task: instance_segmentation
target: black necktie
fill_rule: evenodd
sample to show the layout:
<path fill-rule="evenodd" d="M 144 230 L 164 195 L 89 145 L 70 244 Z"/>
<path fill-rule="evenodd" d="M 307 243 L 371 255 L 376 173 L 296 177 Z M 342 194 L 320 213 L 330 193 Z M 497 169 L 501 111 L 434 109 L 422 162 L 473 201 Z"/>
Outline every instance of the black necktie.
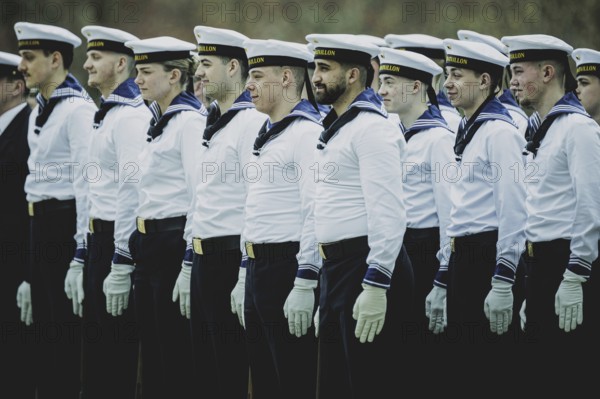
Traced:
<path fill-rule="evenodd" d="M 295 115 L 286 117 L 271 128 L 267 132 L 267 127 L 268 121 L 265 121 L 259 132 L 258 136 L 255 141 L 253 148 L 253 155 L 259 156 L 263 146 L 270 140 L 275 138 L 281 133 L 293 122 L 301 116 Z"/>
<path fill-rule="evenodd" d="M 331 138 L 345 125 L 353 120 L 362 110 L 358 107 L 352 107 L 351 109 L 345 112 L 342 116 L 338 118 L 336 112 L 332 109 L 328 115 L 323 119 L 323 124 L 326 128 L 321 134 L 319 138 L 320 143 L 317 144 L 317 149 L 323 150 Z"/>
<path fill-rule="evenodd" d="M 222 117 L 221 115 L 219 107 L 216 103 L 212 103 L 209 107 L 209 112 L 207 118 L 207 124 L 203 134 L 203 141 L 202 146 L 208 147 L 212 138 L 215 134 L 229 123 L 242 108 L 232 110 L 228 110 Z"/>
<path fill-rule="evenodd" d="M 113 108 L 115 106 L 119 104 L 115 102 L 111 102 L 109 103 L 103 102 L 105 103 L 102 103 L 99 110 L 95 112 L 94 119 L 93 129 L 98 129 L 102 123 L 102 122 L 109 110 Z"/>
<path fill-rule="evenodd" d="M 147 132 L 148 137 L 146 141 L 150 142 L 162 134 L 164 129 L 172 117 L 176 115 L 179 111 L 175 111 L 168 114 L 164 115 L 160 118 L 158 122 L 152 121 Z"/>
<path fill-rule="evenodd" d="M 456 161 L 460 162 L 462 158 L 462 155 L 466 147 L 470 142 L 479 128 L 486 120 L 475 122 L 480 114 L 488 103 L 494 98 L 490 97 L 484 101 L 476 111 L 471 118 L 464 123 L 462 121 L 456 134 L 454 150 L 456 157 Z"/>
<path fill-rule="evenodd" d="M 540 126 L 536 131 L 534 125 L 531 130 L 529 130 L 530 126 L 528 126 L 528 135 L 529 135 L 527 144 L 525 148 L 527 152 L 533 153 L 534 159 L 537 154 L 537 152 L 547 132 L 554 121 L 557 117 L 561 115 L 560 112 L 550 116 L 545 119 Z"/>
<path fill-rule="evenodd" d="M 39 107 L 38 114 L 35 121 L 35 125 L 36 125 L 34 130 L 35 134 L 39 134 L 42 128 L 45 124 L 49 118 L 54 108 L 62 98 L 60 97 L 54 97 L 49 100 L 43 107 L 41 106 Z"/>

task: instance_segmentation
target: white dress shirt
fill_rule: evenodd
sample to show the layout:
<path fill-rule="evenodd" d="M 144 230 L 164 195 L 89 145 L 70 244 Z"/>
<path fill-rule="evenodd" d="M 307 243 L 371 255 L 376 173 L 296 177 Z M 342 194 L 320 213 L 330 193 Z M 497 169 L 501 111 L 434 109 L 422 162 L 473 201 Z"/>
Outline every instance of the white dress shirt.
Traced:
<path fill-rule="evenodd" d="M 50 199 L 65 200 L 76 199 L 77 227 L 75 237 L 78 249 L 85 249 L 85 235 L 88 230 L 88 214 L 89 208 L 88 195 L 89 173 L 93 172 L 88 168 L 89 147 L 93 118 L 96 107 L 90 97 L 75 96 L 66 98 L 57 104 L 39 134 L 34 133 L 36 126 L 35 122 L 38 115 L 39 104 L 31 111 L 29 122 L 28 141 L 30 149 L 30 155 L 28 162 L 30 173 L 26 178 L 25 189 L 28 202 L 37 202 Z"/>
<path fill-rule="evenodd" d="M 122 256 L 131 261 L 128 244 L 129 237 L 135 229 L 135 213 L 138 203 L 137 185 L 140 178 L 140 168 L 137 161 L 142 150 L 146 145 L 146 135 L 152 115 L 139 96 L 137 101 L 130 100 L 123 104 L 116 105 L 108 111 L 100 126 L 92 131 L 89 160 L 96 170 L 94 179 L 90 181 L 89 189 L 90 209 L 90 217 L 115 222 L 114 238 L 115 242 L 115 255 L 113 262 L 122 263 L 116 259 Z"/>
<path fill-rule="evenodd" d="M 248 182 L 248 193 L 245 210 L 244 236 L 247 241 L 257 243 L 278 243 L 292 241 L 300 241 L 300 250 L 297 256 L 299 271 L 306 268 L 317 274 L 321 263 L 314 233 L 315 162 L 314 157 L 319 136 L 324 129 L 319 122 L 320 114 L 311 119 L 301 117 L 292 122 L 280 135 L 265 144 L 259 156 L 254 156 L 246 169 L 245 178 Z"/>

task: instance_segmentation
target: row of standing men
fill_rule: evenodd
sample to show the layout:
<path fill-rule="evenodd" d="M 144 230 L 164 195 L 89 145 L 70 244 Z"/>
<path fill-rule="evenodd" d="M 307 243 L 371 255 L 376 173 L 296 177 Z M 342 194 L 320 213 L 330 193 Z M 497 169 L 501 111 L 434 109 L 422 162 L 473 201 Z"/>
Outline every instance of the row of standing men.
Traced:
<path fill-rule="evenodd" d="M 3 54 L 3 78 L 14 87 L 14 103 L 2 114 L 16 150 L 4 168 L 26 192 L 16 185 L 6 210 L 14 213 L 2 243 L 15 243 L 9 264 L 26 264 L 17 297 L 25 326 L 19 325 L 19 337 L 30 327 L 38 347 L 35 384 L 39 397 L 77 397 L 81 365 L 84 397 L 134 397 L 139 339 L 141 343 L 142 397 L 246 397 L 250 368 L 254 397 L 383 397 L 394 384 L 393 371 L 385 367 L 383 359 L 400 355 L 408 343 L 554 342 L 590 339 L 596 325 L 591 271 L 598 249 L 600 176 L 593 166 L 600 160 L 600 129 L 576 97 L 568 63 L 572 48 L 561 40 L 543 35 L 505 37 L 502 41 L 473 32 L 459 31 L 460 40 L 441 40 L 421 35 L 388 35 L 386 49 L 354 35 L 307 35 L 312 53 L 305 46 L 273 40 L 251 40 L 237 32 L 203 26 L 193 29 L 199 46 L 168 37 L 140 40 L 127 32 L 96 26 L 86 26 L 88 84 L 103 94 L 98 111 L 69 70 L 78 37 L 59 27 L 18 22 L 15 26 L 21 58 Z M 574 51 L 582 100 L 586 82 L 598 83 L 599 53 L 589 50 Z M 510 93 L 498 91 L 510 62 L 510 85 L 520 104 L 536 111 L 529 123 Z M 27 88 L 40 88 L 33 113 L 18 99 Z M 447 98 L 434 92 L 444 71 L 431 58 L 445 60 Z M 198 95 L 208 108 L 189 92 L 192 76 L 202 88 Z M 520 310 L 525 336 L 515 328 L 513 309 Z M 369 86 L 378 74 L 378 94 Z M 198 49 L 198 66 L 189 54 Z M 136 81 L 128 77 L 135 63 Z M 27 166 L 13 168 L 27 156 Z M 307 67 L 313 62 L 312 86 Z"/>

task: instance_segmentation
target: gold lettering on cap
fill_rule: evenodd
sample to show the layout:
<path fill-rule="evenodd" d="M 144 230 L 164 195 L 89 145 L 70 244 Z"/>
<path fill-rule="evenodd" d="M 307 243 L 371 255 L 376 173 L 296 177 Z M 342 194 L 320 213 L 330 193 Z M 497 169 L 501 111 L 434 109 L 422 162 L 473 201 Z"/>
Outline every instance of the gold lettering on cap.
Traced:
<path fill-rule="evenodd" d="M 468 60 L 464 58 L 460 57 L 457 57 L 448 55 L 446 58 L 446 62 L 456 63 L 457 64 L 468 65 Z"/>
<path fill-rule="evenodd" d="M 525 58 L 525 52 L 511 52 L 510 55 L 510 59 L 512 60 L 516 59 L 520 59 Z"/>
<path fill-rule="evenodd" d="M 40 44 L 39 40 L 21 40 L 18 42 L 18 46 L 29 46 L 40 45 Z"/>
<path fill-rule="evenodd" d="M 136 54 L 134 58 L 134 59 L 137 63 L 137 61 L 147 60 L 149 58 L 148 54 Z"/>
<path fill-rule="evenodd" d="M 249 66 L 254 65 L 258 63 L 263 63 L 265 62 L 264 57 L 254 57 L 249 59 L 248 58 L 248 62 Z"/>
<path fill-rule="evenodd" d="M 400 72 L 400 67 L 396 65 L 392 65 L 384 64 L 380 66 L 380 71 L 387 71 L 396 72 Z"/>
<path fill-rule="evenodd" d="M 104 47 L 105 45 L 106 44 L 102 41 L 90 41 L 88 44 L 88 48 L 95 47 Z"/>
<path fill-rule="evenodd" d="M 314 55 L 326 56 L 334 56 L 336 55 L 336 51 L 332 49 L 315 49 Z"/>
<path fill-rule="evenodd" d="M 198 51 L 201 52 L 216 52 L 217 50 L 217 46 L 211 46 L 203 45 L 199 45 L 198 47 Z"/>
<path fill-rule="evenodd" d="M 584 66 L 581 66 L 576 69 L 576 73 L 578 74 L 582 72 L 596 72 L 597 70 L 597 66 L 595 65 L 588 65 Z"/>

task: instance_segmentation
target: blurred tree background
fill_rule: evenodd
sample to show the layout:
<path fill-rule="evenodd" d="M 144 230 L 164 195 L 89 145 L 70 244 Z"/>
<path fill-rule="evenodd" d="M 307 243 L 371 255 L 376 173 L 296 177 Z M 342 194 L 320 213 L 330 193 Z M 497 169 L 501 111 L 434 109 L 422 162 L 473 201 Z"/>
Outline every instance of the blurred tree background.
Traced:
<path fill-rule="evenodd" d="M 367 34 L 382 37 L 389 33 L 422 33 L 444 38 L 456 38 L 457 29 L 468 29 L 495 36 L 542 33 L 560 37 L 575 48 L 582 47 L 600 49 L 600 0 L 586 0 L 570 3 L 563 0 L 453 1 L 357 0 L 279 1 L 264 0 L 250 1 L 145 0 L 141 1 L 118 0 L 94 1 L 72 0 L 44 1 L 0 0 L 0 51 L 17 52 L 16 38 L 13 28 L 15 22 L 24 21 L 62 26 L 81 36 L 80 29 L 86 25 L 101 25 L 122 29 L 143 38 L 167 35 L 194 42 L 193 29 L 195 25 L 205 25 L 236 30 L 252 38 L 273 38 L 305 43 L 304 36 L 310 33 L 344 33 Z M 85 39 L 84 44 L 76 50 L 72 71 L 83 83 L 88 80 L 82 65 L 85 59 Z"/>

